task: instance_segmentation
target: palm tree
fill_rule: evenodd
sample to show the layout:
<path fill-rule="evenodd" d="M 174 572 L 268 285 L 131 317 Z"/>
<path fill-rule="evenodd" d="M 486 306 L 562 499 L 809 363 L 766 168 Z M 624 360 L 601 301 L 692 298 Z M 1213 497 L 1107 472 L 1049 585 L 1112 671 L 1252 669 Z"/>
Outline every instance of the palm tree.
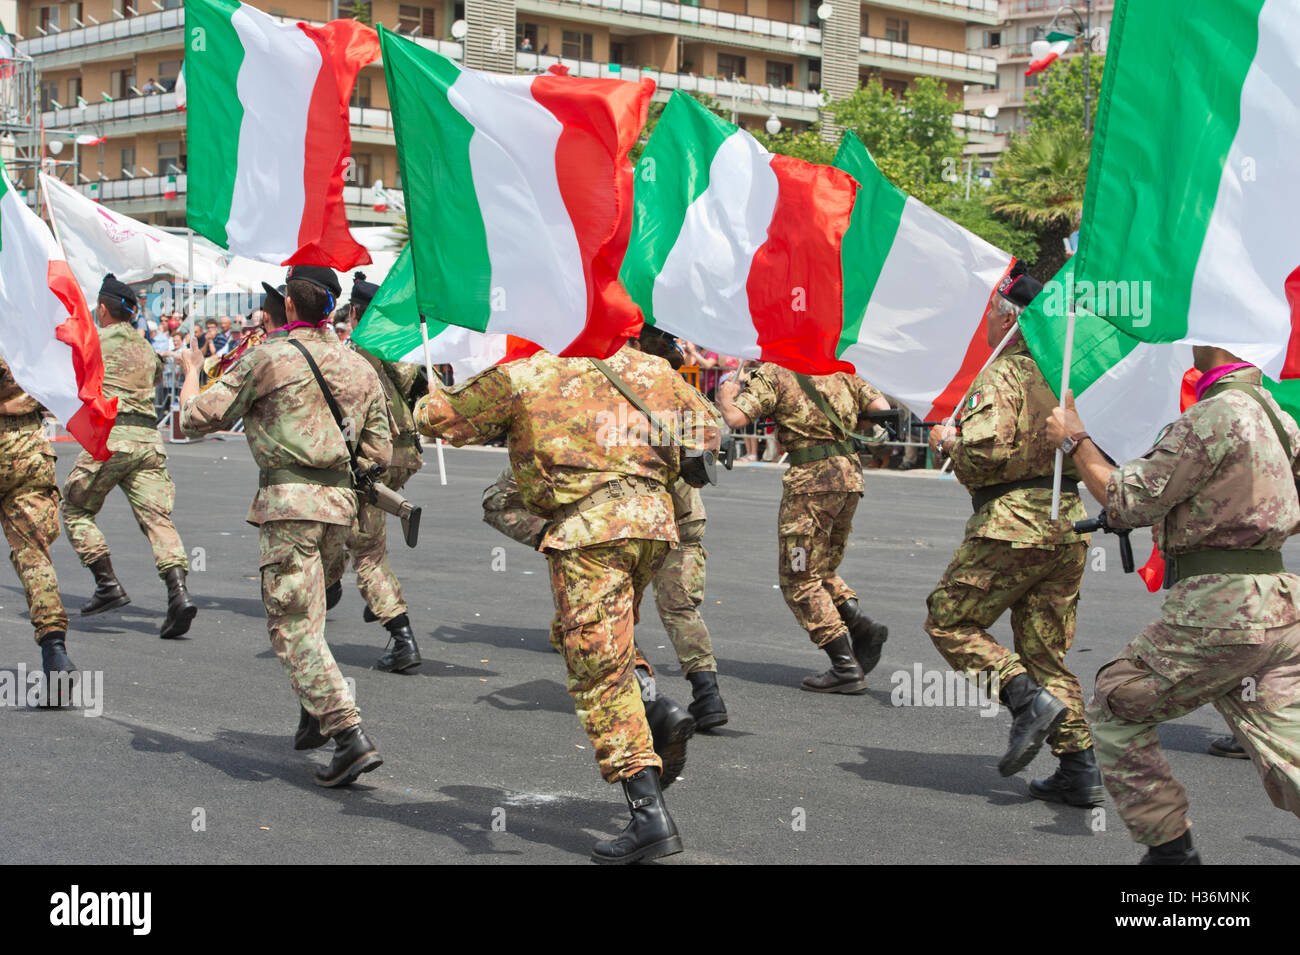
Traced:
<path fill-rule="evenodd" d="M 1033 128 L 1029 133 L 1014 140 L 999 160 L 987 202 L 994 211 L 1037 232 L 1041 251 L 1030 273 L 1043 282 L 1051 279 L 1067 259 L 1064 241 L 1077 226 L 1081 218 L 1092 138 L 1082 131 L 1070 128 Z"/>

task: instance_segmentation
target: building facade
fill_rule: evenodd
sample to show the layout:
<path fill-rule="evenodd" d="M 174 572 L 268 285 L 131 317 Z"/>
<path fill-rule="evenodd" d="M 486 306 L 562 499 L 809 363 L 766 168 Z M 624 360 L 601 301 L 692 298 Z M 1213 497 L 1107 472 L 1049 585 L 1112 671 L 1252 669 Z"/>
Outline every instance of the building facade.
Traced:
<path fill-rule="evenodd" d="M 963 97 L 997 82 L 998 61 L 992 54 L 967 52 L 970 32 L 994 29 L 1001 23 L 997 0 L 874 0 L 868 3 L 804 0 L 705 0 L 693 4 L 658 0 L 422 0 L 419 4 L 380 0 L 266 0 L 265 12 L 289 21 L 322 22 L 345 15 L 385 24 L 473 68 L 540 72 L 561 61 L 577 76 L 653 77 L 661 101 L 677 88 L 708 93 L 740 124 L 759 129 L 772 118 L 795 130 L 823 119 L 824 97 L 843 97 L 873 77 L 899 95 L 921 75 L 942 80 L 954 102 L 954 121 L 974 139 L 991 140 L 994 122 L 962 110 Z M 175 86 L 183 61 L 184 10 L 181 0 L 86 0 L 76 3 L 18 0 L 9 29 L 23 36 L 16 46 L 36 62 L 47 166 L 52 159 L 59 176 L 125 213 L 161 225 L 184 225 L 185 113 L 177 109 Z M 353 177 L 345 193 L 350 220 L 359 226 L 393 222 L 400 213 L 400 176 L 382 66 L 376 63 L 362 72 L 352 99 Z M 377 211 L 375 183 L 383 182 L 391 205 Z M 56 138 L 65 145 L 52 157 L 47 145 Z M 34 170 L 18 168 L 13 171 L 31 183 Z"/>

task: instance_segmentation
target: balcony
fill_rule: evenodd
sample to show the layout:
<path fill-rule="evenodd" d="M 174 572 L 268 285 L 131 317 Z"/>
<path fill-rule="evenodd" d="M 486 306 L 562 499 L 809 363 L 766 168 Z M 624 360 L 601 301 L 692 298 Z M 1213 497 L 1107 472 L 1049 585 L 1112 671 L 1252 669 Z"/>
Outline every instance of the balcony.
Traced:
<path fill-rule="evenodd" d="M 45 36 L 28 38 L 19 42 L 18 49 L 29 56 L 41 58 L 40 67 L 45 70 L 77 66 L 87 61 L 125 58 L 150 50 L 183 46 L 184 10 L 177 9 L 145 14 L 140 16 L 51 33 Z M 87 56 L 85 47 L 95 45 L 93 55 Z"/>
<path fill-rule="evenodd" d="M 948 19 L 955 19 L 968 23 L 975 23 L 992 25 L 1001 22 L 998 0 L 871 0 L 874 6 L 894 9 Z"/>
<path fill-rule="evenodd" d="M 1008 17 L 1052 17 L 1061 6 L 1066 5 L 1062 0 L 1011 0 L 1007 4 L 1007 9 L 1006 13 Z M 1094 15 L 1100 13 L 1113 11 L 1114 4 L 1112 0 L 1094 0 L 1092 11 Z M 1082 12 L 1083 3 L 1071 4 Z"/>
<path fill-rule="evenodd" d="M 931 75 L 964 83 L 993 84 L 996 80 L 997 61 L 993 57 L 897 42 L 875 37 L 860 37 L 860 65 Z"/>

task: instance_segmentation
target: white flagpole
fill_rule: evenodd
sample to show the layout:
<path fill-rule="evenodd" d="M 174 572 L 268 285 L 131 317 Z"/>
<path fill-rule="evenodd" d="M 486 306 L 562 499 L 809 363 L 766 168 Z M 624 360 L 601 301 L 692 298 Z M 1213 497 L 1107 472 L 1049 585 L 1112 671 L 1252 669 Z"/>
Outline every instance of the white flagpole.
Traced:
<path fill-rule="evenodd" d="M 1060 408 L 1064 410 L 1066 402 L 1066 394 L 1069 388 L 1076 314 L 1073 299 L 1069 305 L 1060 394 Z M 1055 467 L 1053 481 L 1053 493 L 1050 519 L 1054 522 L 1059 519 L 1060 502 L 1064 455 L 1062 450 L 1058 448 L 1055 454 Z"/>
<path fill-rule="evenodd" d="M 426 366 L 426 379 L 429 385 L 432 385 L 434 379 L 432 370 L 431 353 L 426 319 L 423 313 L 420 313 L 420 322 Z M 436 438 L 436 448 L 440 480 L 441 485 L 445 486 L 447 482 L 445 468 L 443 443 L 441 438 Z"/>

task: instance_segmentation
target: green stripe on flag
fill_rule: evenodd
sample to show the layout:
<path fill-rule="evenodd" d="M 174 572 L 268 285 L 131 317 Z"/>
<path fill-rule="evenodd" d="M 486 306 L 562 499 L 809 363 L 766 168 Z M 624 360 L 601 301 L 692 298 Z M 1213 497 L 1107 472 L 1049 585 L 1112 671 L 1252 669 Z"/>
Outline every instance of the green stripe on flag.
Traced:
<path fill-rule="evenodd" d="M 1064 41 L 1070 41 L 1075 39 L 1077 35 L 1056 31 L 1051 31 L 1046 36 L 1046 40 L 1050 43 Z"/>
<path fill-rule="evenodd" d="M 476 128 L 449 102 L 448 93 L 462 72 L 450 59 L 379 27 L 382 57 L 390 100 L 407 211 L 419 309 L 427 315 L 442 314 L 454 318 L 456 324 L 485 332 L 491 315 L 491 265 L 484 222 L 474 186 L 469 149 Z"/>
<path fill-rule="evenodd" d="M 695 99 L 680 91 L 674 91 L 635 169 L 634 214 L 631 236 L 620 279 L 650 325 L 658 323 L 653 311 L 653 290 L 655 281 L 682 229 L 688 208 L 708 187 L 711 161 L 723 142 L 737 131 L 737 127 L 714 115 Z"/>
<path fill-rule="evenodd" d="M 861 185 L 853 209 L 849 226 L 842 239 L 841 254 L 843 285 L 843 321 L 837 356 L 858 340 L 867 307 L 897 233 L 907 198 L 906 194 L 887 179 L 879 170 L 867 149 L 852 131 L 846 131 L 832 165 L 853 176 Z"/>
<path fill-rule="evenodd" d="M 244 111 L 237 89 L 237 77 L 246 52 L 230 19 L 242 5 L 234 0 L 185 0 L 186 129 L 188 148 L 188 184 L 186 205 L 187 225 L 224 249 L 229 245 L 226 228 L 232 206 L 238 162 L 238 142 Z"/>
<path fill-rule="evenodd" d="M 379 358 L 389 361 L 409 360 L 408 356 L 422 345 L 423 338 L 420 330 L 419 311 L 416 305 L 416 286 L 411 247 L 409 243 L 401 252 L 352 335 L 352 340 Z M 431 340 L 449 328 L 445 323 L 432 319 L 427 319 L 428 332 Z"/>
<path fill-rule="evenodd" d="M 1166 2 L 1131 0 L 1116 6 L 1090 162 L 1079 249 L 1073 260 L 1077 282 L 1151 282 L 1149 324 L 1137 328 L 1123 307 L 1106 314 L 1109 297 L 1097 297 L 1097 314 L 1145 341 L 1173 342 L 1185 338 L 1193 278 L 1220 185 L 1224 163 L 1239 125 L 1242 87 L 1257 48 L 1259 14 L 1265 0 L 1200 0 L 1194 16 L 1172 16 Z M 1152 83 L 1152 76 L 1179 77 L 1177 82 Z"/>

